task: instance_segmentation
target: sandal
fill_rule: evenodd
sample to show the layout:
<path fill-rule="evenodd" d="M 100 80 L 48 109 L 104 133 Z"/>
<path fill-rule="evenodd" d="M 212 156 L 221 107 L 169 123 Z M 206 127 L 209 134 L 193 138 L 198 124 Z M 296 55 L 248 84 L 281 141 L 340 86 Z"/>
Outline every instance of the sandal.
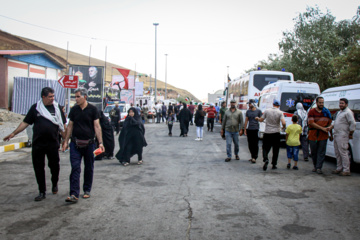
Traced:
<path fill-rule="evenodd" d="M 237 154 L 235 158 L 236 160 L 240 160 L 239 156 Z"/>
<path fill-rule="evenodd" d="M 231 158 L 227 158 L 226 157 L 225 162 L 227 162 L 231 161 Z"/>
<path fill-rule="evenodd" d="M 85 191 L 83 197 L 85 199 L 91 198 L 90 197 L 90 192 Z"/>
<path fill-rule="evenodd" d="M 125 165 L 125 167 L 129 165 L 129 163 L 127 162 L 120 162 L 124 167 Z"/>
<path fill-rule="evenodd" d="M 138 165 L 140 165 L 144 163 L 142 162 L 144 161 L 140 160 L 138 161 Z"/>
<path fill-rule="evenodd" d="M 254 165 L 256 163 L 256 159 L 251 159 L 251 161 Z"/>
<path fill-rule="evenodd" d="M 289 162 L 287 165 L 287 169 L 290 169 L 291 168 L 291 164 Z"/>
<path fill-rule="evenodd" d="M 78 202 L 78 198 L 73 195 L 72 195 L 68 197 L 67 197 L 65 201 L 65 202 L 76 203 Z"/>

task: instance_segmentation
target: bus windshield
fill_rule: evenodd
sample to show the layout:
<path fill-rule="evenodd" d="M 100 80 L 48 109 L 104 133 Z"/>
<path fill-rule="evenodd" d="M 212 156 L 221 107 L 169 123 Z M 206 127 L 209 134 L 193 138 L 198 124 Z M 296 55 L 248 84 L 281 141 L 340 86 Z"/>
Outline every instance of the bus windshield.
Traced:
<path fill-rule="evenodd" d="M 253 83 L 256 88 L 261 91 L 266 85 L 276 82 L 279 80 L 291 80 L 291 79 L 290 75 L 271 75 L 255 74 L 254 77 L 254 83 Z"/>
<path fill-rule="evenodd" d="M 282 93 L 281 97 L 281 101 L 280 110 L 285 112 L 288 113 L 294 113 L 296 110 L 296 105 L 299 101 L 300 102 L 302 103 L 305 111 L 307 111 L 309 107 L 310 107 L 317 96 L 317 94 L 303 93 Z"/>

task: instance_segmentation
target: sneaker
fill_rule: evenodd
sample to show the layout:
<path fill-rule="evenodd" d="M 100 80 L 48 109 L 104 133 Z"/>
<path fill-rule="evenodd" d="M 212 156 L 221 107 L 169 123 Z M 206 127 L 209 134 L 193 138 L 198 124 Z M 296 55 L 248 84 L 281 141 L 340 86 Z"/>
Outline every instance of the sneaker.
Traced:
<path fill-rule="evenodd" d="M 351 176 L 351 173 L 349 172 L 342 172 L 338 175 L 341 176 Z"/>
<path fill-rule="evenodd" d="M 318 169 L 315 171 L 319 174 L 323 174 L 323 173 L 321 169 Z"/>
<path fill-rule="evenodd" d="M 251 159 L 251 163 L 255 164 L 256 163 L 256 159 Z"/>
<path fill-rule="evenodd" d="M 263 170 L 266 171 L 267 169 L 268 163 L 269 165 L 269 160 L 265 160 L 264 162 L 265 162 L 263 166 Z"/>
<path fill-rule="evenodd" d="M 203 141 L 203 138 L 200 138 L 200 141 Z"/>
<path fill-rule="evenodd" d="M 277 169 L 277 167 L 278 166 L 274 165 L 273 164 L 272 169 Z"/>
<path fill-rule="evenodd" d="M 287 169 L 290 169 L 291 168 L 291 164 L 289 162 L 287 165 Z"/>
<path fill-rule="evenodd" d="M 195 141 L 200 141 L 201 139 L 200 138 L 196 138 Z"/>
<path fill-rule="evenodd" d="M 237 154 L 235 157 L 236 160 L 240 160 L 239 156 Z"/>
<path fill-rule="evenodd" d="M 46 198 L 46 194 L 45 193 L 41 193 L 41 191 L 37 197 L 35 197 L 34 201 L 41 201 L 45 199 Z"/>
<path fill-rule="evenodd" d="M 339 174 L 343 171 L 339 170 L 334 170 L 333 169 L 332 174 Z"/>
<path fill-rule="evenodd" d="M 304 158 L 304 162 L 305 160 L 306 162 L 310 160 L 308 158 Z"/>
<path fill-rule="evenodd" d="M 231 161 L 231 157 L 230 159 L 229 157 L 225 159 L 225 162 L 227 162 Z"/>
<path fill-rule="evenodd" d="M 294 165 L 293 170 L 299 170 L 297 166 L 295 166 Z"/>

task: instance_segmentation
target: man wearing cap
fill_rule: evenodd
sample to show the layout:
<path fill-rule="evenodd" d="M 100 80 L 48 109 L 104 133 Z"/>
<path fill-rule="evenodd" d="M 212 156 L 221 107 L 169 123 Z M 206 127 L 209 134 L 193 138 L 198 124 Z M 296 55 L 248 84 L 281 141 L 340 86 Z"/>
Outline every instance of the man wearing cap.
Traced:
<path fill-rule="evenodd" d="M 240 160 L 238 153 L 239 153 L 239 140 L 238 135 L 242 136 L 243 132 L 243 115 L 241 111 L 236 108 L 236 102 L 233 98 L 230 102 L 231 104 L 231 108 L 225 112 L 225 114 L 222 123 L 221 136 L 225 131 L 226 143 L 227 157 L 224 162 L 228 162 L 231 161 L 231 146 L 232 140 L 234 143 L 234 148 L 235 158 L 236 160 Z"/>
<path fill-rule="evenodd" d="M 266 120 L 265 130 L 263 140 L 263 162 L 264 160 L 263 170 L 266 171 L 269 162 L 268 155 L 271 148 L 273 152 L 272 163 L 272 169 L 277 169 L 277 161 L 279 152 L 280 144 L 280 121 L 284 130 L 286 127 L 286 123 L 283 114 L 279 109 L 280 103 L 278 100 L 274 99 L 273 104 L 273 108 L 267 109 L 263 113 L 262 117 L 255 117 L 255 120 L 262 122 Z"/>
<path fill-rule="evenodd" d="M 256 163 L 256 160 L 258 156 L 258 151 L 259 149 L 258 144 L 259 140 L 258 136 L 259 126 L 259 122 L 254 118 L 258 117 L 261 118 L 262 112 L 258 109 L 256 108 L 254 99 L 250 99 L 248 103 L 249 107 L 249 108 L 246 113 L 246 117 L 244 127 L 245 128 L 244 132 L 245 136 L 247 136 L 248 143 L 248 147 L 251 154 L 251 158 L 249 161 L 253 162 L 251 163 Z"/>

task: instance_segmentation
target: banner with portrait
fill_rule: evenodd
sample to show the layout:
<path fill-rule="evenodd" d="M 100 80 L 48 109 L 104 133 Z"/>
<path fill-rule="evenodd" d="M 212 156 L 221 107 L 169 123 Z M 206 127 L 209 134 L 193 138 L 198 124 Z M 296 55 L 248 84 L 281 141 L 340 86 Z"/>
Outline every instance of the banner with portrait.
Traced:
<path fill-rule="evenodd" d="M 79 81 L 78 88 L 84 88 L 88 90 L 88 96 L 87 101 L 92 104 L 96 106 L 100 110 L 102 110 L 103 93 L 104 67 L 102 66 L 86 66 L 72 65 L 69 69 L 70 75 L 75 75 L 79 77 Z M 71 102 L 75 101 L 75 89 L 71 89 Z"/>

